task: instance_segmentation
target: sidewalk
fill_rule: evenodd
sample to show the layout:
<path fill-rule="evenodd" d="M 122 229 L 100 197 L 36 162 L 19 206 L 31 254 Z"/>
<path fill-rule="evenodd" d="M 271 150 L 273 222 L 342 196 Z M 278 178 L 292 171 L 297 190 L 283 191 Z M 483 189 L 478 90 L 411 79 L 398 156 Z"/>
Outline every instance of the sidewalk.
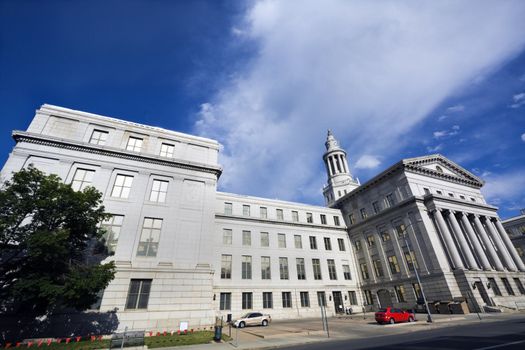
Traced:
<path fill-rule="evenodd" d="M 399 334 L 446 327 L 456 325 L 464 325 L 482 322 L 492 322 L 511 319 L 513 317 L 523 317 L 524 314 L 480 314 L 481 321 L 476 314 L 456 315 L 432 315 L 433 323 L 426 323 L 427 314 L 417 314 L 417 323 L 403 323 L 391 325 L 379 325 L 375 322 L 373 313 L 368 313 L 363 320 L 363 315 L 357 315 L 333 317 L 329 319 L 329 326 L 330 338 L 323 329 L 320 319 L 308 319 L 273 321 L 269 327 L 249 327 L 242 329 L 231 328 L 231 335 L 233 340 L 229 342 L 204 344 L 169 348 L 163 350 L 204 350 L 267 349 L 334 340 L 354 339 Z M 225 326 L 223 333 L 228 334 L 229 330 Z"/>

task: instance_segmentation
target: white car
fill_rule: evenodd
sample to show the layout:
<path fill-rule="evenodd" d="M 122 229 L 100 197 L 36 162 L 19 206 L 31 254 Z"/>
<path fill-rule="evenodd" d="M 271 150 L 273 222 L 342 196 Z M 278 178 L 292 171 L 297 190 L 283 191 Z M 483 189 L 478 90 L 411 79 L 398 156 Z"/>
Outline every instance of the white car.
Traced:
<path fill-rule="evenodd" d="M 233 324 L 234 327 L 243 328 L 246 326 L 253 326 L 257 325 L 266 326 L 271 322 L 271 317 L 267 314 L 263 314 L 259 312 L 251 312 L 244 315 L 240 318 L 234 321 Z"/>

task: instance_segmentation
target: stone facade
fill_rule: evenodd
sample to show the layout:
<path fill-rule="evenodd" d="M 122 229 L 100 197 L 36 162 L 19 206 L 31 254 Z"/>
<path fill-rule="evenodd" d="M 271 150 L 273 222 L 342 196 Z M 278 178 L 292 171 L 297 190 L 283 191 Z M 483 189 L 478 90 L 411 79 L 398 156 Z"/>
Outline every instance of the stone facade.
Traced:
<path fill-rule="evenodd" d="M 268 312 L 274 318 L 318 317 L 323 303 L 331 316 L 350 307 L 360 311 L 364 304 L 373 309 L 388 304 L 412 308 L 423 286 L 429 300 L 450 300 L 457 297 L 468 297 L 472 309 L 481 309 L 485 305 L 512 305 L 523 300 L 524 265 L 505 232 L 494 207 L 487 204 L 480 191 L 482 181 L 458 165 L 439 155 L 402 160 L 364 184 L 352 177 L 344 151 L 330 132 L 327 138 L 324 159 L 329 179 L 323 191 L 328 208 L 219 192 L 216 183 L 223 169 L 217 164 L 219 145 L 216 141 L 144 125 L 49 105 L 42 105 L 26 131 L 14 131 L 15 146 L 0 174 L 2 180 L 8 179 L 12 173 L 32 164 L 45 172 L 57 174 L 75 189 L 93 186 L 103 193 L 103 205 L 114 216 L 102 224 L 107 230 L 106 242 L 117 267 L 117 276 L 103 292 L 99 311 L 117 310 L 120 328 L 155 330 L 177 329 L 182 321 L 192 328 L 210 327 L 217 316 L 236 317 L 249 310 Z M 421 277 L 422 287 L 415 280 L 415 265 Z"/>

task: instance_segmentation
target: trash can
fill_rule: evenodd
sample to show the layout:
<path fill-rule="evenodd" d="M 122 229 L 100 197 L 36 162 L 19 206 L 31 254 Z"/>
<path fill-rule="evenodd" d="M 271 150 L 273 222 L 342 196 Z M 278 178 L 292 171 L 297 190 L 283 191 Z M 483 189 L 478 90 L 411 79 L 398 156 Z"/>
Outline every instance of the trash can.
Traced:
<path fill-rule="evenodd" d="M 216 341 L 220 341 L 222 337 L 222 326 L 217 326 L 217 325 L 215 326 L 214 339 Z"/>

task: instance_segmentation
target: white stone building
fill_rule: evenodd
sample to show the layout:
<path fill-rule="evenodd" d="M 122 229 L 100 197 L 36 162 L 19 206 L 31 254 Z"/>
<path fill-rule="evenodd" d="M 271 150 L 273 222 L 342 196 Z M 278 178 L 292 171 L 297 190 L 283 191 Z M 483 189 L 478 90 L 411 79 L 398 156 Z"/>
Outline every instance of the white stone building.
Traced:
<path fill-rule="evenodd" d="M 217 162 L 219 146 L 216 141 L 163 129 L 49 105 L 42 105 L 26 131 L 14 131 L 15 146 L 1 172 L 2 179 L 31 164 L 48 173 L 55 173 L 76 189 L 93 186 L 103 193 L 103 204 L 113 217 L 103 223 L 108 232 L 106 242 L 117 267 L 117 275 L 104 292 L 100 306 L 101 311 L 118 309 L 120 327 L 154 330 L 178 329 L 180 322 L 188 322 L 191 328 L 210 326 L 217 316 L 239 315 L 252 309 L 269 313 L 275 318 L 315 317 L 320 315 L 320 304 L 325 304 L 330 315 L 351 307 L 358 311 L 363 304 L 382 306 L 388 304 L 413 307 L 419 290 L 414 279 L 413 267 L 418 266 L 429 300 L 441 300 L 473 294 L 477 305 L 509 305 L 523 297 L 524 266 L 500 224 L 495 207 L 486 204 L 480 192 L 482 180 L 440 155 L 403 160 L 362 185 L 351 175 L 345 152 L 330 133 L 326 142 L 327 151 L 323 158 L 327 167 L 328 183 L 323 192 L 328 208 L 289 202 L 217 192 L 217 182 L 222 170 Z M 406 229 L 412 249 L 408 249 L 395 231 L 403 234 Z"/>
<path fill-rule="evenodd" d="M 501 221 L 517 251 L 522 260 L 525 262 L 525 209 L 520 209 L 520 215 Z"/>

